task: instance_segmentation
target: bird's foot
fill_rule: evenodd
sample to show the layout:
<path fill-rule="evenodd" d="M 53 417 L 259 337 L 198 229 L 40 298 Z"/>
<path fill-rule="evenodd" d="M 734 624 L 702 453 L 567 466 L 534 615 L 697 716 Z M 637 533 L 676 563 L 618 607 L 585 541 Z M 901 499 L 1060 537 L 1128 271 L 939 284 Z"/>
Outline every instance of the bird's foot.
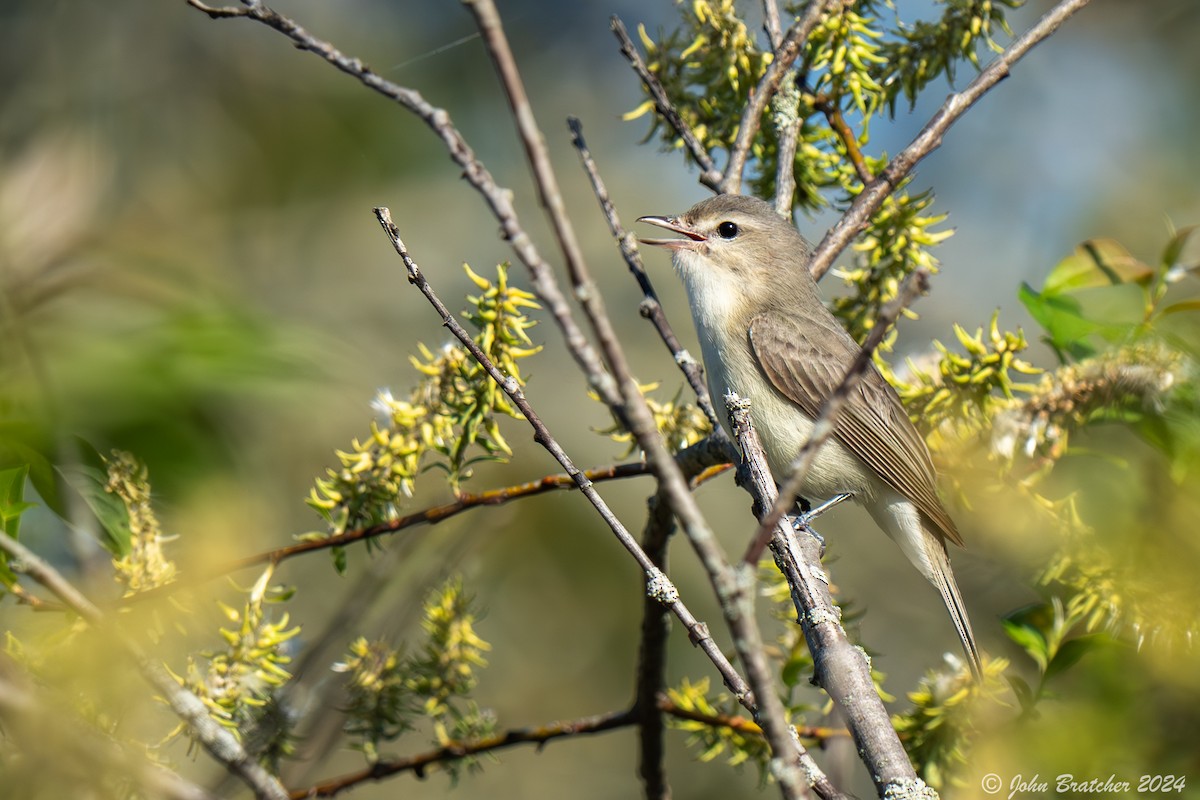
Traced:
<path fill-rule="evenodd" d="M 825 540 L 811 525 L 812 521 L 824 514 L 828 510 L 853 497 L 852 493 L 841 493 L 814 508 L 808 508 L 794 518 L 792 523 L 794 529 L 798 532 L 804 529 L 820 542 L 822 557 L 825 550 Z"/>

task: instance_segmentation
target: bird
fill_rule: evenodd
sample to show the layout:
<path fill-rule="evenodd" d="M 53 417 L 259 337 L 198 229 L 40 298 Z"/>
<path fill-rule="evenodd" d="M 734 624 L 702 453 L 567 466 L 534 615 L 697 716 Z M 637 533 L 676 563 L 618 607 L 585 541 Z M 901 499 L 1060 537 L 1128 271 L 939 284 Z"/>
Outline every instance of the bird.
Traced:
<path fill-rule="evenodd" d="M 823 403 L 838 388 L 861 349 L 824 304 L 809 268 L 813 247 L 792 224 L 761 199 L 743 195 L 722 194 L 701 201 L 679 216 L 642 216 L 639 221 L 678 234 L 678 238 L 641 238 L 641 243 L 668 249 L 688 298 L 711 394 L 715 401 L 732 392 L 750 401 L 750 415 L 773 475 L 782 480 L 811 433 Z M 963 599 L 952 570 L 946 543 L 964 546 L 961 534 L 937 493 L 937 474 L 925 441 L 907 415 L 895 390 L 871 363 L 835 419 L 833 434 L 816 454 L 800 492 L 803 497 L 823 498 L 849 492 L 942 596 L 974 675 L 982 675 L 980 656 Z M 727 409 L 716 401 L 721 424 L 732 433 Z"/>

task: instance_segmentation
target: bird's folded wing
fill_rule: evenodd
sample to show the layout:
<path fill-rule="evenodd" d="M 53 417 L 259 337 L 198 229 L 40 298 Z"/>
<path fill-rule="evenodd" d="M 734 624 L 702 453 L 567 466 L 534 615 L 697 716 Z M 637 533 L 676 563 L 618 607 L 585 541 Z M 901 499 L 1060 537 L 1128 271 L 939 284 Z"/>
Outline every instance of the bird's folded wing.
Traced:
<path fill-rule="evenodd" d="M 947 539 L 961 546 L 963 541 L 936 493 L 936 473 L 925 443 L 903 409 L 898 396 L 874 366 L 870 364 L 834 421 L 834 434 L 838 440 L 876 472 L 896 491 L 913 501 Z M 760 314 L 751 320 L 749 334 L 752 352 L 772 385 L 815 420 L 827 399 L 837 389 L 860 349 L 833 318 L 826 314 L 813 314 L 802 321 L 776 313 Z"/>

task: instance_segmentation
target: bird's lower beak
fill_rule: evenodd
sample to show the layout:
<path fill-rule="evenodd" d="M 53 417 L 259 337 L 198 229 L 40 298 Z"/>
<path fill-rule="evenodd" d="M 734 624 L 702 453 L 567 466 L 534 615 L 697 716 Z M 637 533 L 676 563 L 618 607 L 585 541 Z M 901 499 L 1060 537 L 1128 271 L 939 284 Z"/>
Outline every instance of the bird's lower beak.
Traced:
<path fill-rule="evenodd" d="M 684 225 L 676 218 L 671 218 L 659 216 L 642 216 L 637 221 L 654 225 L 679 234 L 686 238 L 659 239 L 653 238 L 639 238 L 639 242 L 646 245 L 658 246 L 676 250 L 683 249 L 693 249 L 697 244 L 706 241 L 705 237 Z"/>

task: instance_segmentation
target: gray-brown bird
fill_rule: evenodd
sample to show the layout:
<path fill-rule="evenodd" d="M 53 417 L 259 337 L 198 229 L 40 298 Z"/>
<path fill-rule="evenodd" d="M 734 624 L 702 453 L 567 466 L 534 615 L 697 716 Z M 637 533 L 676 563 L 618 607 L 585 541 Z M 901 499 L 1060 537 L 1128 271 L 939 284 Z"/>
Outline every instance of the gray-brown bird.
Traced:
<path fill-rule="evenodd" d="M 809 436 L 823 403 L 839 385 L 861 349 L 822 302 L 808 268 L 812 247 L 787 220 L 761 199 L 737 195 L 721 195 L 702 201 L 678 217 L 646 216 L 639 220 L 679 234 L 682 238 L 640 240 L 672 251 L 675 267 L 687 290 L 711 393 L 726 429 L 730 423 L 722 399 L 729 390 L 751 401 L 751 415 L 773 474 L 781 481 Z M 894 390 L 872 364 L 834 422 L 834 434 L 816 455 L 802 491 L 807 498 L 827 498 L 843 492 L 851 492 L 922 574 L 938 589 L 953 621 L 973 672 L 980 675 L 980 659 L 966 610 L 951 569 L 946 541 L 962 546 L 960 534 L 937 494 L 935 470 L 926 444 L 906 414 Z"/>

